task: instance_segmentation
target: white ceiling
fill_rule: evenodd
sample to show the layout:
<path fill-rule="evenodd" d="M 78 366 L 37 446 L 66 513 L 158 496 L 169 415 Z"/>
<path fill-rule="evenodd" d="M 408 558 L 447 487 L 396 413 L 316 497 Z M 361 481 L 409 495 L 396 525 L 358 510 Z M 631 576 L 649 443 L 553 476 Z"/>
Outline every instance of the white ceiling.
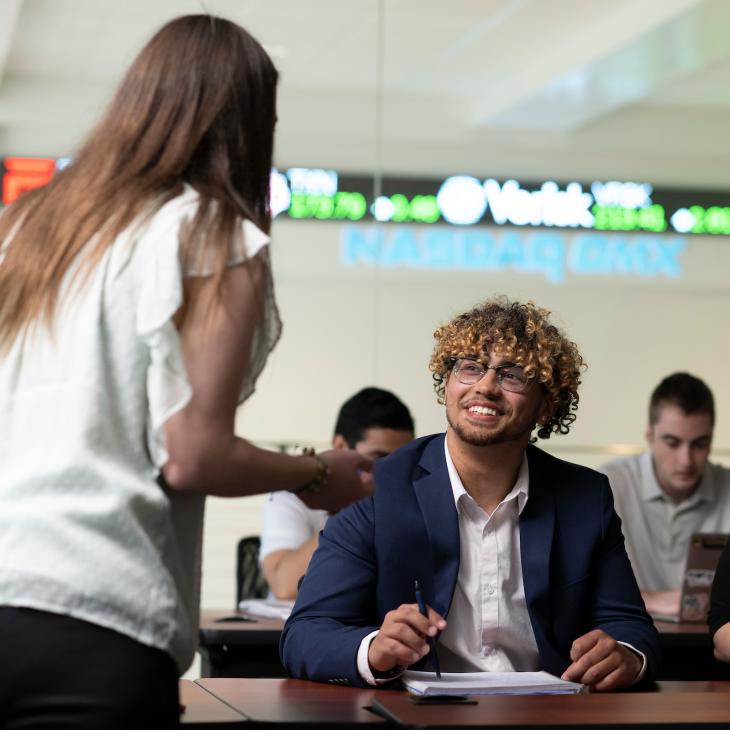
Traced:
<path fill-rule="evenodd" d="M 281 71 L 276 159 L 279 166 L 320 166 L 360 172 L 374 171 L 442 175 L 464 172 L 484 176 L 515 176 L 524 179 L 558 178 L 646 180 L 655 184 L 730 189 L 730 0 L 336 0 L 0 0 L 0 154 L 69 155 L 99 112 L 127 64 L 154 30 L 177 14 L 208 11 L 240 22 L 264 43 Z"/>

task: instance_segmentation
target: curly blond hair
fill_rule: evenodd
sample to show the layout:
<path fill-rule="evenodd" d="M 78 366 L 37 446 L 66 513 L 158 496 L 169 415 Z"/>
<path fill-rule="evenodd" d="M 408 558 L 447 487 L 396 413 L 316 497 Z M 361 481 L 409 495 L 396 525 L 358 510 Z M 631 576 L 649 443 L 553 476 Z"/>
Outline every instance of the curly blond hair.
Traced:
<path fill-rule="evenodd" d="M 536 435 L 547 440 L 553 432 L 567 434 L 576 417 L 579 400 L 578 390 L 581 372 L 586 367 L 576 345 L 548 320 L 550 311 L 537 307 L 531 300 L 526 303 L 512 302 L 505 297 L 496 297 L 458 316 L 434 332 L 436 344 L 429 363 L 439 403 L 444 404 L 445 381 L 453 366 L 453 358 L 472 357 L 483 358 L 493 353 L 508 357 L 524 368 L 525 374 L 542 384 L 551 402 L 552 414 L 548 422 L 540 425 Z"/>

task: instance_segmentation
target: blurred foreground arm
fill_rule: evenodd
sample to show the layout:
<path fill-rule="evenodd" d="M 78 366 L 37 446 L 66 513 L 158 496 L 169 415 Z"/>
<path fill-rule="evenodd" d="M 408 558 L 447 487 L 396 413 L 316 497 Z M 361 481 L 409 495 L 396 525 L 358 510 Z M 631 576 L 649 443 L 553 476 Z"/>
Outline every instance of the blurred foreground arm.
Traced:
<path fill-rule="evenodd" d="M 213 277 L 198 277 L 185 280 L 185 305 L 176 317 L 185 365 L 193 393 L 190 402 L 166 421 L 165 434 L 169 458 L 162 470 L 169 488 L 229 497 L 281 490 L 296 491 L 316 478 L 320 468 L 317 460 L 310 456 L 291 456 L 261 449 L 234 434 L 235 414 L 259 314 L 258 292 L 267 273 L 266 264 L 259 256 L 226 270 L 220 297 L 217 297 Z M 353 451 L 335 450 L 320 454 L 329 469 L 328 482 L 317 492 L 304 491 L 298 494 L 308 507 L 335 511 L 370 492 L 360 477 L 360 471 L 370 471 L 370 462 Z"/>

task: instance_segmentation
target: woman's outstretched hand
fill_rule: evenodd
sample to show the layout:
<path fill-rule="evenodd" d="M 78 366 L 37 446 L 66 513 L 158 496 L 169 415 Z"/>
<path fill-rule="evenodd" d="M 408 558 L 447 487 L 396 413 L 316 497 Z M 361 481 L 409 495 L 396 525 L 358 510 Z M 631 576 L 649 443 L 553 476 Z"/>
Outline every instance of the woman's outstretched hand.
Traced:
<path fill-rule="evenodd" d="M 311 509 L 323 509 L 333 514 L 357 500 L 371 495 L 373 490 L 371 473 L 372 469 L 372 461 L 353 450 L 343 449 L 333 449 L 317 454 L 327 466 L 329 473 L 325 484 L 317 491 L 304 490 L 296 495 Z"/>

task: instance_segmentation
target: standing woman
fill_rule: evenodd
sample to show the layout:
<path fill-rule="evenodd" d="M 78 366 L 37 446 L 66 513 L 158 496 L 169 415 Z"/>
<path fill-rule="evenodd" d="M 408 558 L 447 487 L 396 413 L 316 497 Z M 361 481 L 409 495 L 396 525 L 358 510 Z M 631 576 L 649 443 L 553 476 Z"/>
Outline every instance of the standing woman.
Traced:
<path fill-rule="evenodd" d="M 269 197 L 277 73 L 264 50 L 245 30 L 226 20 L 203 15 L 178 18 L 162 28 L 136 58 L 102 119 L 68 167 L 43 188 L 26 194 L 0 217 L 0 727 L 175 728 L 178 718 L 177 679 L 193 658 L 197 632 L 204 495 L 238 496 L 281 489 L 297 492 L 310 507 L 336 510 L 365 493 L 357 470 L 370 468 L 355 452 L 341 451 L 297 458 L 262 450 L 234 435 L 234 410 L 249 395 L 280 332 L 267 248 L 270 220 Z M 296 407 L 296 369 L 281 387 L 291 390 L 290 408 Z"/>

